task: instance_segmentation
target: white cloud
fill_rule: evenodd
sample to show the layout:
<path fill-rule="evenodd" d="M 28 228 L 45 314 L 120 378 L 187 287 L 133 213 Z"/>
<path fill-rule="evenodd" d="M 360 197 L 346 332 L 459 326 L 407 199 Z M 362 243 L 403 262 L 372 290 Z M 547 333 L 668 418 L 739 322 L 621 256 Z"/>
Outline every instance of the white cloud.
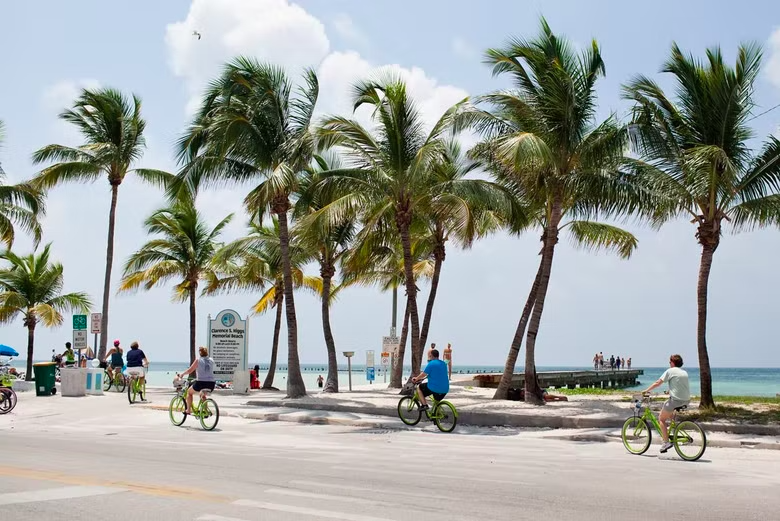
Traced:
<path fill-rule="evenodd" d="M 344 13 L 339 13 L 332 19 L 332 25 L 335 31 L 345 40 L 356 44 L 363 45 L 367 44 L 368 40 L 367 36 L 358 28 L 350 16 Z"/>
<path fill-rule="evenodd" d="M 768 41 L 769 57 L 766 68 L 766 73 L 768 78 L 775 86 L 780 87 L 780 26 L 771 34 Z"/>
<path fill-rule="evenodd" d="M 42 107 L 46 110 L 60 112 L 64 109 L 70 107 L 83 89 L 95 89 L 100 87 L 100 83 L 94 79 L 82 79 L 78 80 L 62 80 L 44 89 L 41 98 Z"/>
<path fill-rule="evenodd" d="M 454 54 L 459 57 L 466 60 L 472 60 L 477 57 L 477 51 L 466 41 L 460 37 L 452 38 L 451 44 L 451 48 Z"/>
<path fill-rule="evenodd" d="M 185 79 L 190 96 L 196 97 L 187 105 L 190 112 L 196 105 L 200 91 L 207 81 L 216 74 L 223 63 L 239 55 L 246 55 L 283 66 L 290 71 L 316 65 L 327 55 L 330 46 L 323 24 L 300 7 L 285 0 L 193 0 L 186 19 L 167 26 L 165 39 L 169 55 L 169 63 L 175 74 Z M 195 30 L 201 35 L 200 39 L 194 35 Z"/>
<path fill-rule="evenodd" d="M 469 95 L 465 90 L 451 85 L 441 84 L 438 80 L 427 75 L 423 69 L 416 67 L 406 68 L 396 64 L 381 66 L 373 65 L 354 51 L 348 52 L 335 52 L 326 57 L 318 71 L 321 87 L 321 102 L 319 112 L 329 113 L 350 114 L 352 110 L 351 97 L 351 87 L 356 81 L 387 72 L 396 74 L 406 81 L 409 92 L 419 108 L 428 128 L 432 127 L 445 111 Z M 356 117 L 361 123 L 368 124 L 368 113 L 359 111 Z"/>

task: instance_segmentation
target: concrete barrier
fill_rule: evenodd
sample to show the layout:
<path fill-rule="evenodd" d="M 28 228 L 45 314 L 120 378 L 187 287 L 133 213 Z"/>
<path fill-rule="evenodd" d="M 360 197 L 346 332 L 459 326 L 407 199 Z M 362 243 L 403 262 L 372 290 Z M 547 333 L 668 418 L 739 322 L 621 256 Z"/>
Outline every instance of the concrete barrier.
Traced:
<path fill-rule="evenodd" d="M 104 370 L 99 368 L 87 368 L 86 381 L 85 385 L 87 394 L 94 395 L 103 395 L 103 386 Z"/>
<path fill-rule="evenodd" d="M 87 369 L 79 368 L 61 368 L 61 395 L 65 397 L 81 397 L 86 395 L 86 385 Z"/>

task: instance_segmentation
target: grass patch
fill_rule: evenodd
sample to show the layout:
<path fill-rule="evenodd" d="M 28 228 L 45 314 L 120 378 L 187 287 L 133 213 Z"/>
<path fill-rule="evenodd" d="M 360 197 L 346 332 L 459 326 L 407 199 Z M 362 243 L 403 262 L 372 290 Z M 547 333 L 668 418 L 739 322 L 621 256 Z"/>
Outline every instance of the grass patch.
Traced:
<path fill-rule="evenodd" d="M 716 403 L 735 403 L 747 405 L 758 404 L 767 404 L 780 406 L 780 398 L 774 397 L 739 396 L 721 396 L 717 395 L 713 397 Z M 699 400 L 697 396 L 695 400 Z"/>
<path fill-rule="evenodd" d="M 712 409 L 704 409 L 687 412 L 683 417 L 698 421 L 706 422 L 720 420 L 724 420 L 739 423 L 762 424 L 776 423 L 780 422 L 780 407 L 773 407 L 757 409 L 749 409 L 744 407 L 727 405 L 717 405 Z"/>

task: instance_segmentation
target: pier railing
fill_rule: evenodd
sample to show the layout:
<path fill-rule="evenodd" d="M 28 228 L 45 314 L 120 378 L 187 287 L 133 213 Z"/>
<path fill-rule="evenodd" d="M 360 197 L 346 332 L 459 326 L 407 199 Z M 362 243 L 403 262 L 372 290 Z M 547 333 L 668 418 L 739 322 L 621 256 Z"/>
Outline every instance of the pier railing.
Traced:
<path fill-rule="evenodd" d="M 607 370 L 594 371 L 561 371 L 541 372 L 537 373 L 539 382 L 542 387 L 565 388 L 573 389 L 578 387 L 585 388 L 624 388 L 639 385 L 638 377 L 645 373 L 640 369 L 618 370 Z M 501 380 L 501 374 L 480 374 L 474 376 L 475 385 L 479 387 L 496 388 Z M 513 375 L 511 386 L 519 388 L 524 387 L 525 377 L 524 373 L 517 373 Z"/>

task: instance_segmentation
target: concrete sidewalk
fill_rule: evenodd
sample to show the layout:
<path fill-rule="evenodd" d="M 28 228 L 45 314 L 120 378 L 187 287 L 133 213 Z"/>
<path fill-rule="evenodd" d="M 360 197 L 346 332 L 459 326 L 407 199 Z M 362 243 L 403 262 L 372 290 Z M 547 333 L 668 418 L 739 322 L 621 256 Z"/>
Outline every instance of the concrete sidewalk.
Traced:
<path fill-rule="evenodd" d="M 631 404 L 612 397 L 573 396 L 566 402 L 550 402 L 541 408 L 521 402 L 491 400 L 493 390 L 487 389 L 453 386 L 447 397 L 457 408 L 459 413 L 458 424 L 479 427 L 499 427 L 565 429 L 620 429 L 632 412 Z M 352 391 L 335 394 L 316 392 L 299 399 L 286 399 L 283 391 L 253 391 L 248 395 L 233 395 L 228 391 L 215 392 L 221 410 L 247 418 L 262 420 L 284 420 L 317 423 L 343 424 L 386 427 L 380 418 L 387 418 L 393 426 L 398 423 L 397 406 L 400 396 L 397 390 L 384 389 L 377 386 L 363 386 Z M 727 432 L 740 435 L 761 436 L 780 436 L 780 426 L 744 424 L 721 422 L 709 422 L 702 425 L 709 432 Z M 154 393 L 172 396 L 172 390 L 156 389 Z"/>

